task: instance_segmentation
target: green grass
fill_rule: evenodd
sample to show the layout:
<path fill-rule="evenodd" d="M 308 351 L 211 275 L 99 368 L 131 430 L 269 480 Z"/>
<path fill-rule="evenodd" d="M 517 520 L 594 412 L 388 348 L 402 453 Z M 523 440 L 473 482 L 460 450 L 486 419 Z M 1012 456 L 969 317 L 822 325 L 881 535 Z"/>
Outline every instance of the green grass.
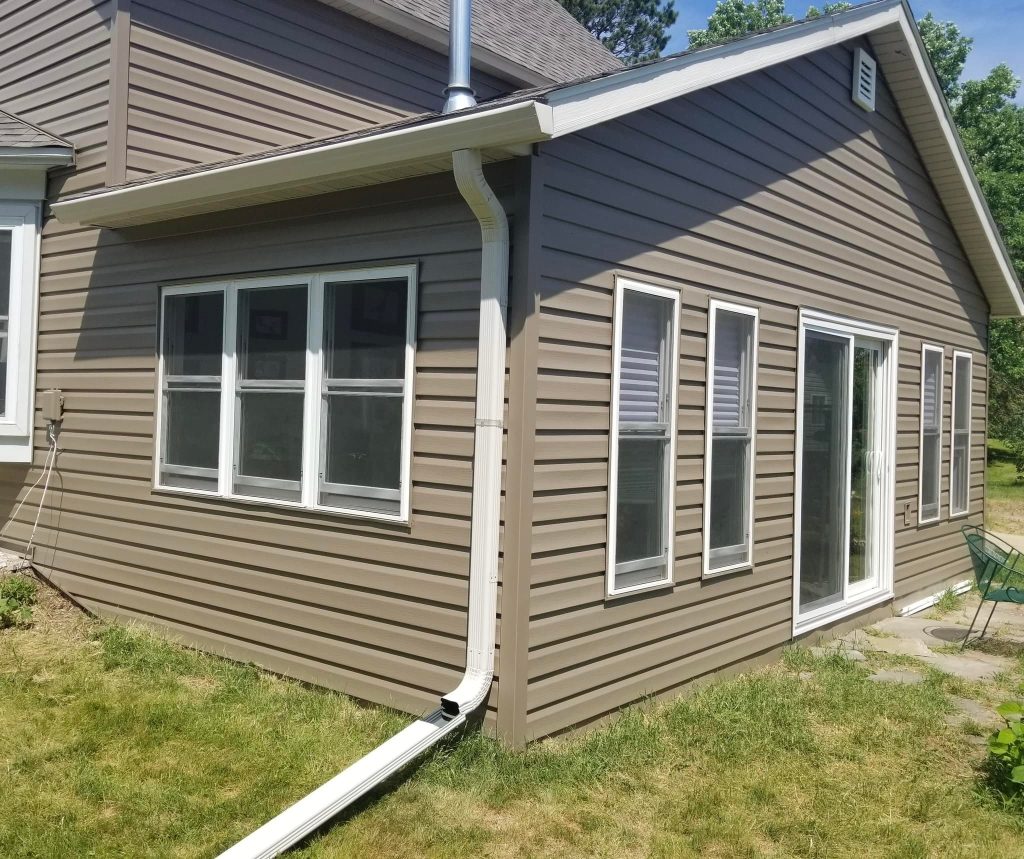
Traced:
<path fill-rule="evenodd" d="M 1019 855 L 1024 838 L 1024 816 L 985 797 L 977 768 L 983 756 L 964 729 L 947 726 L 948 695 L 978 692 L 931 671 L 919 687 L 870 683 L 864 666 L 795 649 L 778 665 L 714 685 L 672 702 L 635 708 L 609 726 L 514 753 L 473 732 L 446 744 L 374 801 L 309 842 L 293 855 L 305 857 L 393 856 L 591 857 L 1005 857 Z M 178 647 L 140 629 L 85 620 L 46 596 L 33 628 L 0 632 L 0 855 L 15 857 L 209 857 L 224 848 L 404 725 L 409 718 Z"/>
<path fill-rule="evenodd" d="M 990 440 L 988 445 L 987 492 L 986 504 L 987 512 L 986 518 L 988 527 L 993 530 L 1014 534 L 1024 534 L 1024 480 L 1020 479 L 1004 445 L 997 441 Z"/>

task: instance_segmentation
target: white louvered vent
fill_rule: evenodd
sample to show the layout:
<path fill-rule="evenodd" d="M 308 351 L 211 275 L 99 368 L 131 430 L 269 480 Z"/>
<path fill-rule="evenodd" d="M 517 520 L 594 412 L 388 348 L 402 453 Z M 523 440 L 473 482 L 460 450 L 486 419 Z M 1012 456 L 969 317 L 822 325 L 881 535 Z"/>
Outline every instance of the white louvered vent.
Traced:
<path fill-rule="evenodd" d="M 861 48 L 857 48 L 854 53 L 852 91 L 852 100 L 866 111 L 875 111 L 877 66 L 876 60 Z"/>

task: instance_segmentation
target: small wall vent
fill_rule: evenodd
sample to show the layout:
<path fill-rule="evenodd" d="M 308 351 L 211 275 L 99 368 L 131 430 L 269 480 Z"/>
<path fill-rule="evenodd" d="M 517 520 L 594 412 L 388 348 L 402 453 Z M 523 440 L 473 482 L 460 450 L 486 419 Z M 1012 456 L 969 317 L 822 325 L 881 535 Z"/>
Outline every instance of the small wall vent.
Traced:
<path fill-rule="evenodd" d="M 854 102 L 866 111 L 875 111 L 877 65 L 876 60 L 860 47 L 854 51 L 853 66 L 852 97 Z"/>

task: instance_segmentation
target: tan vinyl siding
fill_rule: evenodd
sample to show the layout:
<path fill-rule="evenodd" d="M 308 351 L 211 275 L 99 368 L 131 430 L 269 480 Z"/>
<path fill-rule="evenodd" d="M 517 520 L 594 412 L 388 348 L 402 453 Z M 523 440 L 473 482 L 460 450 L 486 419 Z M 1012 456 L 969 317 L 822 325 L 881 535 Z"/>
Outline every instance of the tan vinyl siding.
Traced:
<path fill-rule="evenodd" d="M 132 0 L 127 105 L 127 179 L 386 123 L 408 115 L 440 110 L 447 73 L 446 57 L 314 0 Z M 512 88 L 491 76 L 476 74 L 473 84 L 483 98 Z"/>
<path fill-rule="evenodd" d="M 542 146 L 543 199 L 540 330 L 527 736 L 534 737 L 593 720 L 647 694 L 664 694 L 707 674 L 771 652 L 791 639 L 798 311 L 803 306 L 900 328 L 896 494 L 896 602 L 970 575 L 957 521 L 947 521 L 951 349 L 970 349 L 975 360 L 971 522 L 982 522 L 987 305 L 884 83 L 880 81 L 877 113 L 865 113 L 850 101 L 851 46 L 842 46 L 730 82 Z M 605 600 L 609 413 L 613 288 L 615 272 L 682 291 L 674 588 L 618 600 Z M 707 308 L 711 297 L 757 306 L 761 312 L 753 571 L 702 582 L 701 567 Z M 917 517 L 920 339 L 947 345 L 942 521 L 918 530 Z M 903 500 L 913 504 L 908 526 L 903 525 Z"/>
<path fill-rule="evenodd" d="M 3 109 L 70 141 L 76 146 L 77 170 L 69 177 L 69 171 L 54 172 L 51 185 L 66 194 L 102 185 L 105 166 L 110 45 L 109 28 L 113 7 L 111 0 L 68 0 L 62 3 L 7 2 L 0 10 L 0 105 Z"/>
<path fill-rule="evenodd" d="M 456 683 L 464 666 L 480 240 L 479 227 L 446 175 L 164 226 L 119 232 L 92 231 L 93 244 L 84 250 L 72 235 L 44 240 L 38 385 L 65 391 L 66 409 L 57 474 L 41 520 L 35 561 L 59 585 L 94 611 L 152 622 L 204 647 L 372 700 L 420 713 Z M 419 263 L 420 281 L 416 356 L 411 526 L 403 526 L 238 502 L 197 498 L 152 489 L 157 303 L 159 284 L 290 269 L 319 269 L 398 261 Z M 0 474 L 6 505 L 21 495 L 43 462 L 46 441 L 38 428 L 34 470 L 5 468 Z M 28 504 L 8 531 L 9 546 L 25 543 L 35 511 Z M 488 170 L 496 186 L 508 196 L 511 164 Z"/>

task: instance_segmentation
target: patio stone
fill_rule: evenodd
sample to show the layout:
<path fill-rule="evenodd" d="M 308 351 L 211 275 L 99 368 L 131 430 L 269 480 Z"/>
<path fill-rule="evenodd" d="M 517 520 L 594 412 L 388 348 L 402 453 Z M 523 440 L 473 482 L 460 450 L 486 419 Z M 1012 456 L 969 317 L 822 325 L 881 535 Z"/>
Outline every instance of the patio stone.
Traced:
<path fill-rule="evenodd" d="M 886 682 L 903 684 L 908 685 L 917 685 L 923 683 L 924 679 L 923 675 L 916 671 L 905 669 L 886 669 L 871 675 L 868 679 L 874 682 Z"/>

